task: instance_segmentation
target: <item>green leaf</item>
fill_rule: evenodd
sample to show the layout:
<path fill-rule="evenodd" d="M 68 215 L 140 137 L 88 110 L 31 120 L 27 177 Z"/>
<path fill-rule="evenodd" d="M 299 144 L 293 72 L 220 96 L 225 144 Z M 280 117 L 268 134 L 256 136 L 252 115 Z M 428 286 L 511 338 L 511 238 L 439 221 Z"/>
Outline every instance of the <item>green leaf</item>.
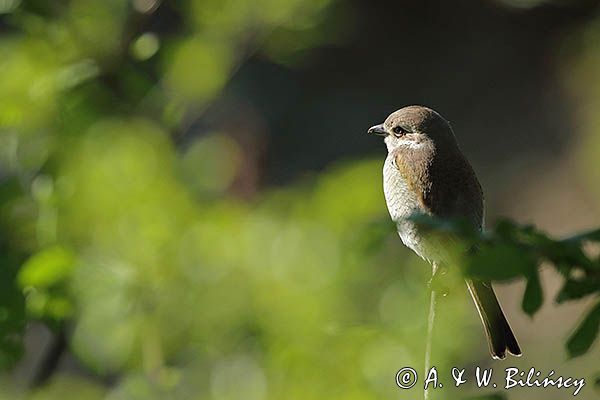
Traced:
<path fill-rule="evenodd" d="M 480 238 L 480 231 L 473 226 L 472 222 L 464 218 L 441 218 L 435 217 L 425 214 L 420 214 L 416 213 L 407 218 L 412 221 L 425 231 L 434 231 L 444 233 L 449 233 L 457 235 L 464 239 L 476 239 Z"/>
<path fill-rule="evenodd" d="M 55 246 L 40 251 L 32 256 L 26 261 L 18 275 L 19 284 L 24 288 L 29 286 L 38 287 L 49 287 L 62 281 L 71 273 L 74 263 L 74 255 L 69 251 L 61 247 Z"/>
<path fill-rule="evenodd" d="M 516 246 L 504 243 L 496 245 L 483 245 L 470 257 L 467 260 L 465 271 L 467 275 L 476 278 L 490 280 L 505 280 L 514 278 L 523 275 L 532 274 L 536 269 L 536 263 L 532 255 Z"/>
<path fill-rule="evenodd" d="M 597 242 L 600 241 L 600 229 L 596 229 L 594 230 L 578 234 L 566 239 L 566 241 L 574 241 L 578 242 L 585 241 L 593 241 Z"/>
<path fill-rule="evenodd" d="M 564 240 L 566 241 L 555 242 L 551 245 L 546 247 L 544 250 L 544 256 L 558 267 L 567 266 L 570 268 L 578 266 L 589 271 L 596 271 L 600 268 L 600 264 L 591 260 L 586 256 L 581 247 L 581 243 L 569 240 Z"/>
<path fill-rule="evenodd" d="M 557 303 L 562 303 L 569 300 L 579 299 L 600 290 L 600 283 L 596 279 L 589 278 L 585 279 L 579 280 L 568 279 L 563 286 L 561 290 L 558 294 L 556 300 Z"/>
<path fill-rule="evenodd" d="M 530 247 L 535 247 L 539 248 L 553 245 L 554 241 L 531 225 L 521 226 L 508 219 L 503 218 L 497 221 L 493 230 L 495 236 L 502 242 L 518 244 Z"/>
<path fill-rule="evenodd" d="M 513 238 L 516 236 L 518 228 L 515 223 L 505 218 L 501 218 L 497 220 L 493 229 L 494 234 L 498 237 L 508 241 L 513 241 Z"/>
<path fill-rule="evenodd" d="M 537 312 L 541 306 L 543 302 L 543 293 L 539 278 L 539 275 L 536 270 L 528 279 L 526 288 L 522 302 L 522 308 L 524 312 L 531 316 Z"/>
<path fill-rule="evenodd" d="M 592 345 L 598 334 L 600 327 L 600 301 L 588 314 L 569 338 L 567 342 L 567 349 L 570 357 L 577 357 L 587 352 Z"/>

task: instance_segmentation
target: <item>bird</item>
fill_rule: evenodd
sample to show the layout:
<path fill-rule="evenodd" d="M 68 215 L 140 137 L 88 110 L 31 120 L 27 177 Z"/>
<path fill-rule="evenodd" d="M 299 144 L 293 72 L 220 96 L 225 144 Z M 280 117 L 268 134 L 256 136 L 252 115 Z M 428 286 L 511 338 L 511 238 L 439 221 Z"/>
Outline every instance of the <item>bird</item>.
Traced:
<path fill-rule="evenodd" d="M 412 105 L 400 109 L 390 114 L 383 123 L 373 126 L 367 130 L 367 134 L 383 136 L 388 152 L 383 168 L 383 189 L 388 210 L 403 244 L 432 265 L 434 274 L 438 266 L 448 262 L 446 250 L 440 241 L 432 240 L 411 217 L 418 213 L 443 218 L 463 218 L 479 231 L 484 229 L 484 203 L 483 192 L 474 170 L 461 151 L 450 123 L 436 111 L 424 106 Z M 520 347 L 501 307 L 490 281 L 466 279 L 467 286 L 483 325 L 492 359 L 504 359 L 507 353 L 517 356 L 521 355 Z"/>

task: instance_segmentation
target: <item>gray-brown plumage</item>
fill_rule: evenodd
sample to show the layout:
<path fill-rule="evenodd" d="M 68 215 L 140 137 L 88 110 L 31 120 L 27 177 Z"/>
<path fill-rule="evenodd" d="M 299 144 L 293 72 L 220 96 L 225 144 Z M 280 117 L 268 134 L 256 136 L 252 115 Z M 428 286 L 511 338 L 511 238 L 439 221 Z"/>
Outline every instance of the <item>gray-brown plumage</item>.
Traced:
<path fill-rule="evenodd" d="M 434 265 L 446 263 L 445 250 L 437 241 L 431 240 L 411 221 L 405 218 L 420 213 L 443 217 L 466 217 L 478 230 L 483 228 L 484 209 L 482 189 L 473 170 L 460 150 L 453 132 L 448 122 L 435 111 L 421 106 L 409 106 L 392 113 L 383 123 L 369 129 L 368 133 L 384 136 L 388 154 L 383 169 L 385 198 L 391 218 L 396 222 L 398 232 L 404 244 L 413 250 L 421 257 Z M 483 324 L 492 356 L 500 359 L 505 358 L 506 352 L 520 356 L 521 351 L 496 297 L 490 282 L 467 280 L 467 285 Z"/>

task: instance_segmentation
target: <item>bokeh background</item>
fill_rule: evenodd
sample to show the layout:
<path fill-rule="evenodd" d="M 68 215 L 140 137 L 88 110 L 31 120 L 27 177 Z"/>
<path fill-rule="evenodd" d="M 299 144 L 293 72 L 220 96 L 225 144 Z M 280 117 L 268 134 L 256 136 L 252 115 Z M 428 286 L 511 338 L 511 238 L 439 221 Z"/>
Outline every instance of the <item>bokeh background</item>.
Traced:
<path fill-rule="evenodd" d="M 600 1 L 488 0 L 302 0 L 0 0 L 0 365 L 0 399 L 354 399 L 419 398 L 422 390 L 399 391 L 393 377 L 405 365 L 422 371 L 429 268 L 401 244 L 387 218 L 380 175 L 386 148 L 364 132 L 404 104 L 427 104 L 450 120 L 485 189 L 488 224 L 503 215 L 535 225 L 558 237 L 599 225 L 600 205 Z M 550 269 L 542 270 L 546 303 L 533 319 L 520 311 L 523 281 L 498 285 L 497 291 L 526 355 L 492 363 L 475 310 L 460 279 L 449 274 L 448 295 L 440 303 L 432 360 L 449 383 L 450 366 L 504 368 L 511 366 L 585 378 L 588 383 L 578 398 L 597 399 L 598 345 L 582 357 L 568 360 L 563 342 L 590 302 L 552 304 L 560 280 Z M 569 399 L 573 391 L 513 389 L 503 393 L 510 399 Z M 488 393 L 468 385 L 454 392 L 448 387 L 433 394 L 439 399 Z"/>

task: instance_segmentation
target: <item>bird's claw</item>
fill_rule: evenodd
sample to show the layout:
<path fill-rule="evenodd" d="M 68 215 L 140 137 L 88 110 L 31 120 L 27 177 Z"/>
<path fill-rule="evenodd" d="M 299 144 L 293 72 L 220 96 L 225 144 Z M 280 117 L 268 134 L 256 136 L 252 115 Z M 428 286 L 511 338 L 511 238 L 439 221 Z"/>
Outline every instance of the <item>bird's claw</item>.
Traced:
<path fill-rule="evenodd" d="M 443 278 L 445 274 L 446 276 L 447 270 L 444 266 L 436 269 L 434 273 L 427 283 L 428 288 L 432 291 L 435 291 L 443 297 L 445 297 L 449 294 L 449 290 L 448 286 L 444 285 Z"/>

